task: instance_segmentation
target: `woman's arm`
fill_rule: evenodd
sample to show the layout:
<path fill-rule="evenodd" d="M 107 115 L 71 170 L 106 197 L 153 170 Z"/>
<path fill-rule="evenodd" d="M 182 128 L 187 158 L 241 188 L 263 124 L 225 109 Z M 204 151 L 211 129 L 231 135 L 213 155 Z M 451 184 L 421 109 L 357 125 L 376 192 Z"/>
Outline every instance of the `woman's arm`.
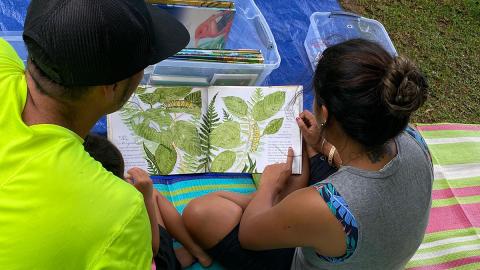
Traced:
<path fill-rule="evenodd" d="M 321 128 L 320 128 L 314 115 L 307 110 L 302 112 L 296 120 L 299 127 L 302 132 L 302 135 L 306 143 L 316 152 L 328 157 L 333 147 L 334 146 L 330 143 L 323 137 Z M 342 160 L 340 156 L 338 151 L 334 150 L 336 151 L 332 151 L 333 155 L 332 162 L 330 165 L 340 168 L 342 165 Z"/>
<path fill-rule="evenodd" d="M 321 254 L 327 256 L 341 256 L 345 254 L 346 248 L 345 235 L 342 225 L 331 213 L 325 202 L 314 188 L 306 188 L 295 191 L 277 204 L 275 204 L 281 188 L 285 183 L 291 170 L 290 157 L 286 164 L 280 164 L 270 165 L 265 169 L 260 187 L 243 214 L 240 225 L 239 240 L 244 248 L 255 250 L 262 250 L 305 246 L 314 248 Z"/>
<path fill-rule="evenodd" d="M 293 192 L 282 201 L 274 206 L 268 206 L 272 203 L 267 199 L 271 198 L 266 191 L 257 194 L 247 208 L 241 220 L 239 238 L 242 247 L 253 250 L 263 250 L 283 248 L 302 247 L 311 247 L 316 249 L 318 253 L 325 256 L 334 257 L 344 256 L 346 249 L 345 233 L 341 224 L 330 211 L 327 205 L 315 189 L 311 187 Z"/>

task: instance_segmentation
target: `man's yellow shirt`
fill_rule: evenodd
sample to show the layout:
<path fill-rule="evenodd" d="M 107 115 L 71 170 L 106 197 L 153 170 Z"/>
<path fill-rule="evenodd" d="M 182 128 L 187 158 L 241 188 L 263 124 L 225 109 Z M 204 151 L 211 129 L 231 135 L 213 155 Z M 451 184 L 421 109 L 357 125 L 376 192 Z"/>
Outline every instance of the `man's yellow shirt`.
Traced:
<path fill-rule="evenodd" d="M 26 126 L 21 116 L 26 102 L 27 90 L 23 63 L 14 50 L 6 41 L 0 38 L 0 269 L 10 270 L 17 269 L 64 269 L 68 270 L 83 269 L 151 269 L 152 253 L 150 224 L 141 194 L 132 186 L 107 171 L 84 151 L 82 138 L 70 130 L 56 125 L 46 124 Z"/>

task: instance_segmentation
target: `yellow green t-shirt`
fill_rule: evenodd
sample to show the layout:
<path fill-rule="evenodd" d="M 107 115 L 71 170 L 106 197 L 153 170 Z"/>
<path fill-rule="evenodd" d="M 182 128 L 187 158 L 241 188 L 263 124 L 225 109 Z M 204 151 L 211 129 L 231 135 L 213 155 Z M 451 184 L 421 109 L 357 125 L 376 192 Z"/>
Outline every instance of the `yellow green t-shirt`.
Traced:
<path fill-rule="evenodd" d="M 21 115 L 26 102 L 27 90 L 23 64 L 14 50 L 6 41 L 0 38 L 0 269 L 38 269 L 42 270 L 65 269 L 151 269 L 152 256 L 150 224 L 141 194 L 135 188 L 108 172 L 85 152 L 82 144 L 84 140 L 68 129 L 55 125 L 48 124 L 25 126 Z"/>

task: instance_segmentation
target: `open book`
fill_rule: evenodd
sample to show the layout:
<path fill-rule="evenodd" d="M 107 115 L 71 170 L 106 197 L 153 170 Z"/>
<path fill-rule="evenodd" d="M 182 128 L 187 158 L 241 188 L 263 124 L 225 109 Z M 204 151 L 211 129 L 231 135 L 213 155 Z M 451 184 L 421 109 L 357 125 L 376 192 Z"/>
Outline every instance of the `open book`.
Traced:
<path fill-rule="evenodd" d="M 303 109 L 302 86 L 256 87 L 222 86 L 200 87 L 162 87 L 144 86 L 138 88 L 136 92 L 121 110 L 108 116 L 108 137 L 120 150 L 124 156 L 126 169 L 133 167 L 143 168 L 153 175 L 187 174 L 208 172 L 261 173 L 267 165 L 286 161 L 288 148 L 292 147 L 295 153 L 292 173 L 301 174 L 302 139 L 295 118 Z"/>

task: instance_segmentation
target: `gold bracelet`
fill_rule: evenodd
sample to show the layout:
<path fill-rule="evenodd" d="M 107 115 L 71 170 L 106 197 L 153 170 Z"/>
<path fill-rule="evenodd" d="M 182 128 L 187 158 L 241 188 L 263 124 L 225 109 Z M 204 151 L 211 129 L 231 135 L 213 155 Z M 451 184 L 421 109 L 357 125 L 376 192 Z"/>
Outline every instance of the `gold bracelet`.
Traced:
<path fill-rule="evenodd" d="M 329 152 L 328 159 L 328 163 L 331 167 L 332 166 L 333 158 L 336 150 L 335 146 L 332 145 L 332 146 Z"/>

